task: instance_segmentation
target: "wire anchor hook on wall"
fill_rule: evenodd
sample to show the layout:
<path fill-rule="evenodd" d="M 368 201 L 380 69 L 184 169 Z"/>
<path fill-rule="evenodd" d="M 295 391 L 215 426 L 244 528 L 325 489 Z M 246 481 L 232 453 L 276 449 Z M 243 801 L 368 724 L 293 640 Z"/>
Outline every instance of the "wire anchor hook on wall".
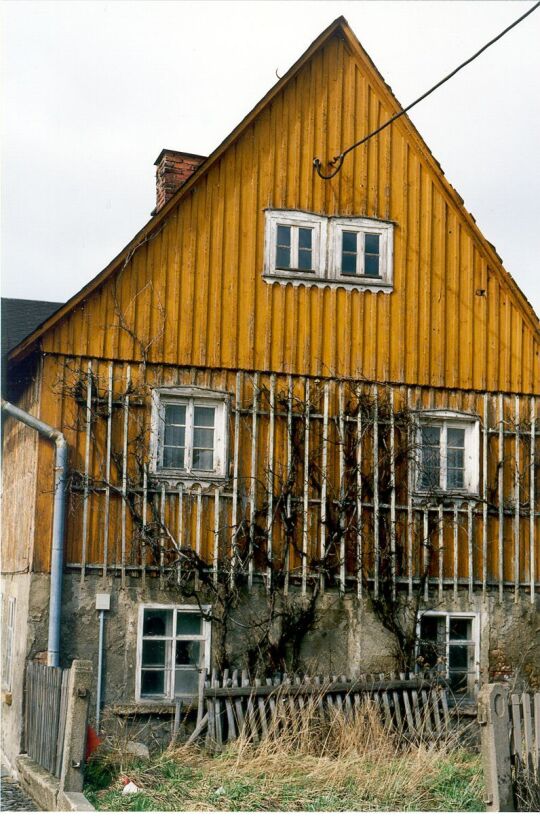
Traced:
<path fill-rule="evenodd" d="M 316 157 L 313 161 L 313 165 L 317 173 L 322 179 L 327 180 L 331 179 L 339 173 L 342 167 L 344 161 L 345 155 L 344 153 L 336 156 L 328 162 L 327 167 L 334 169 L 325 175 L 322 170 L 322 162 Z"/>

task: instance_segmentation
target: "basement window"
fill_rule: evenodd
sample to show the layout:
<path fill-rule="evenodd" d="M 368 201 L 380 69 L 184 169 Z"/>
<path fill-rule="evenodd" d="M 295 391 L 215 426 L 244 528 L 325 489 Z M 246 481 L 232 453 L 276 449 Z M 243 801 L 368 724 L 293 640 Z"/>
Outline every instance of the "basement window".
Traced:
<path fill-rule="evenodd" d="M 265 256 L 264 277 L 267 282 L 292 282 L 296 284 L 340 286 L 350 290 L 392 291 L 393 271 L 393 223 L 373 218 L 361 217 L 329 217 L 305 212 L 268 209 L 265 213 Z"/>
<path fill-rule="evenodd" d="M 156 389 L 153 394 L 152 445 L 152 471 L 155 475 L 171 478 L 201 479 L 226 478 L 227 426 L 227 398 L 223 393 L 193 388 L 168 388 Z"/>
<path fill-rule="evenodd" d="M 474 698 L 479 676 L 479 619 L 477 614 L 465 613 L 456 613 L 426 612 L 420 616 L 418 629 L 417 652 L 417 665 L 419 670 L 429 669 L 437 672 L 448 681 L 453 695 L 460 698 Z"/>
<path fill-rule="evenodd" d="M 191 699 L 197 696 L 200 670 L 209 668 L 210 653 L 211 625 L 209 620 L 210 606 L 195 607 L 188 605 L 175 606 L 152 604 L 141 606 L 139 613 L 136 695 L 138 701 L 172 701 L 176 698 Z"/>
<path fill-rule="evenodd" d="M 416 493 L 424 494 L 473 495 L 478 493 L 479 483 L 479 423 L 477 419 L 462 413 L 441 411 L 434 411 L 420 416 L 418 427 L 416 476 Z"/>

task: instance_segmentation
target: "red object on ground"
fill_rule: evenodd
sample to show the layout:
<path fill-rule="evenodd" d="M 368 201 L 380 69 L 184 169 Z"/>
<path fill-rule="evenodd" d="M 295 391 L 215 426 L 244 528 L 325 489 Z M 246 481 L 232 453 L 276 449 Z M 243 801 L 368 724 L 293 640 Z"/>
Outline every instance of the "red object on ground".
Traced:
<path fill-rule="evenodd" d="M 101 740 L 96 732 L 92 726 L 88 725 L 87 727 L 86 750 L 86 762 L 93 753 L 101 744 Z"/>

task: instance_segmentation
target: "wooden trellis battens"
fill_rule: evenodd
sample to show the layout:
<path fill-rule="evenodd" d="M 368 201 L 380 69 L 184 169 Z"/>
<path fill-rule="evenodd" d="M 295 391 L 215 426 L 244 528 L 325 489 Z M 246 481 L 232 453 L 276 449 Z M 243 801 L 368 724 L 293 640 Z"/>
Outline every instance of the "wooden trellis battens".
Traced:
<path fill-rule="evenodd" d="M 272 566 L 283 547 L 274 507 L 280 481 L 286 477 L 290 488 L 284 501 L 288 520 L 297 511 L 298 530 L 294 555 L 283 556 L 286 589 L 293 578 L 305 593 L 311 573 L 310 557 L 324 564 L 331 541 L 328 511 L 339 504 L 340 534 L 336 542 L 337 582 L 342 592 L 353 584 L 360 598 L 367 582 L 378 592 L 383 551 L 389 550 L 392 596 L 401 586 L 411 594 L 425 563 L 431 562 L 424 592 L 426 599 L 450 586 L 456 598 L 464 584 L 470 597 L 496 586 L 500 600 L 509 586 L 518 596 L 525 587 L 533 600 L 538 586 L 536 549 L 539 518 L 536 501 L 536 399 L 484 394 L 478 401 L 480 410 L 479 497 L 441 500 L 426 503 L 415 496 L 412 458 L 406 482 L 398 478 L 399 438 L 405 435 L 412 450 L 415 442 L 414 421 L 398 422 L 398 412 L 407 407 L 415 413 L 442 408 L 435 390 L 421 395 L 420 389 L 392 387 L 305 378 L 297 385 L 291 376 L 283 384 L 277 375 L 253 374 L 250 380 L 237 373 L 231 416 L 231 474 L 227 484 L 164 484 L 145 471 L 139 489 L 130 473 L 132 414 L 144 414 L 148 409 L 137 399 L 128 366 L 117 376 L 111 364 L 100 380 L 98 367 L 89 362 L 84 368 L 88 386 L 84 400 L 81 538 L 79 556 L 70 564 L 80 568 L 82 579 L 88 570 L 120 570 L 123 580 L 127 571 L 167 571 L 169 533 L 177 533 L 177 545 L 192 549 L 217 575 L 222 557 L 229 556 L 234 564 L 245 516 L 252 548 L 257 527 L 257 543 L 261 543 L 261 523 L 266 531 L 266 560 L 262 572 L 252 554 L 247 567 L 250 581 L 261 571 L 270 585 Z M 158 514 L 164 521 L 157 565 L 143 541 L 139 550 L 128 549 L 128 539 L 138 538 L 132 522 L 128 493 L 139 493 L 143 534 Z M 293 426 L 298 432 L 302 448 L 298 482 L 293 476 Z M 351 504 L 345 511 L 345 476 L 348 470 L 354 485 Z M 355 438 L 354 469 L 346 461 L 345 440 Z M 96 522 L 101 522 L 101 556 L 97 565 L 94 558 L 99 551 L 93 531 Z M 321 464 L 319 485 L 313 483 L 311 475 L 313 463 Z M 468 409 L 477 400 L 462 391 L 461 405 Z M 94 405 L 100 401 L 108 412 L 94 413 Z M 265 511 L 264 523 L 257 515 L 260 504 Z M 117 459 L 116 471 L 110 470 L 114 453 Z M 113 385 L 119 386 L 120 394 L 114 397 Z"/>

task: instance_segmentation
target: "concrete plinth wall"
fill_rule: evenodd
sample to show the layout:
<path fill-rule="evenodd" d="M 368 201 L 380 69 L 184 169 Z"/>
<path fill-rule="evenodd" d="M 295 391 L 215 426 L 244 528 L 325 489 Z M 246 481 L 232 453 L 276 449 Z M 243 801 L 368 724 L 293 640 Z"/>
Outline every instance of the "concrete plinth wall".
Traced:
<path fill-rule="evenodd" d="M 106 614 L 104 650 L 103 694 L 105 706 L 122 705 L 124 717 L 135 705 L 138 614 L 140 605 L 153 603 L 172 604 L 193 603 L 193 599 L 182 602 L 174 588 L 161 588 L 159 579 L 147 577 L 144 586 L 139 576 L 128 577 L 122 589 L 120 578 L 89 573 L 82 584 L 80 573 L 66 572 L 63 589 L 62 646 L 62 666 L 67 667 L 76 658 L 90 659 L 93 663 L 94 675 L 88 722 L 94 722 L 99 625 L 95 605 L 97 592 L 111 593 L 111 610 Z M 485 596 L 460 592 L 455 600 L 451 591 L 435 601 L 436 591 L 430 591 L 431 598 L 424 609 L 479 614 L 480 638 L 479 673 L 482 680 L 521 678 L 530 685 L 538 687 L 540 680 L 540 606 L 524 593 L 516 604 L 510 592 L 500 604 L 496 592 Z M 393 636 L 382 627 L 367 601 L 361 602 L 351 593 L 341 597 L 331 590 L 319 599 L 316 626 L 302 640 L 301 657 L 306 670 L 316 673 L 350 674 L 396 670 Z M 19 694 L 10 707 L 2 705 L 5 739 L 5 750 L 11 760 L 22 750 L 15 737 L 22 715 L 22 685 L 25 658 L 35 658 L 46 652 L 47 640 L 49 576 L 34 575 L 10 581 L 25 592 L 27 605 L 17 608 L 17 632 L 16 685 Z M 250 632 L 238 626 L 228 636 L 229 662 L 240 668 L 246 666 L 246 650 L 250 643 Z M 264 589 L 256 584 L 251 592 L 241 597 L 235 619 L 244 624 L 246 615 L 264 607 Z M 166 740 L 166 731 L 155 735 L 158 742 Z M 166 725 L 170 726 L 171 714 L 165 711 Z M 300 595 L 296 588 L 291 589 L 291 596 Z"/>

